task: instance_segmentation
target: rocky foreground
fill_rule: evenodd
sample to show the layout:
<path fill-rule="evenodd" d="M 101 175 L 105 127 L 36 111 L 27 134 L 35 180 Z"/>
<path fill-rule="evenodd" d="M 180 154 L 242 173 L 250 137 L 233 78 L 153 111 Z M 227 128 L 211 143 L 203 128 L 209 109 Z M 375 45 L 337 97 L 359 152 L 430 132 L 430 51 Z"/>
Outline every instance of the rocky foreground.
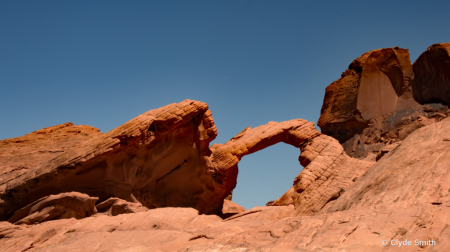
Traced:
<path fill-rule="evenodd" d="M 370 51 L 353 61 L 342 77 L 327 88 L 319 124 L 322 134 L 311 123 L 299 118 L 280 123 L 272 122 L 252 129 L 248 127 L 225 144 L 209 145 L 218 134 L 210 111 L 205 103 L 188 100 L 146 112 L 110 132 L 100 133 L 97 128 L 69 123 L 42 129 L 20 137 L 0 141 L 0 247 L 2 251 L 450 251 L 450 120 L 448 111 L 450 83 L 447 78 L 450 71 L 450 43 L 433 45 L 411 65 L 408 51 L 397 47 Z M 293 181 L 293 187 L 278 199 L 264 206 L 246 210 L 230 201 L 238 174 L 238 164 L 242 157 L 280 142 L 287 143 L 300 150 L 299 162 L 304 168 Z"/>

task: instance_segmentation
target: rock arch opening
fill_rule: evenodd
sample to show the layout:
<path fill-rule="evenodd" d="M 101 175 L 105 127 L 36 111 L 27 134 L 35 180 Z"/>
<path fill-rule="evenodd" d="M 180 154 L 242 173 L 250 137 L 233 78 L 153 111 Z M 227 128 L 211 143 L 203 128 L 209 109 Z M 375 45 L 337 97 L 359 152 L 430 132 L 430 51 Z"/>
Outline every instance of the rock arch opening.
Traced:
<path fill-rule="evenodd" d="M 236 188 L 233 190 L 232 201 L 248 209 L 258 206 L 264 206 L 270 201 L 274 201 L 290 189 L 293 183 L 294 179 L 303 169 L 298 160 L 298 157 L 300 153 L 299 149 L 284 143 L 279 143 L 245 157 L 239 162 L 239 170 Z"/>

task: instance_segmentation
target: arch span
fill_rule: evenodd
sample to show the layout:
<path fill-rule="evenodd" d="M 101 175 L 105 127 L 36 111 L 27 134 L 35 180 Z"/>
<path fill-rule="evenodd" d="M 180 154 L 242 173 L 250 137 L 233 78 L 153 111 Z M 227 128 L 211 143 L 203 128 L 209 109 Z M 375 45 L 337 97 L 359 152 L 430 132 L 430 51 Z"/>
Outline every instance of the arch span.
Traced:
<path fill-rule="evenodd" d="M 314 127 L 314 123 L 300 119 L 296 119 L 279 123 L 273 122 L 251 129 L 249 126 L 225 144 L 216 144 L 211 147 L 212 152 L 211 159 L 212 167 L 218 183 L 223 185 L 223 192 L 230 192 L 236 185 L 239 161 L 245 156 L 281 142 L 287 143 L 301 150 L 299 161 L 304 168 L 294 180 L 293 186 L 284 194 L 270 205 L 294 205 L 299 216 L 313 214 L 321 210 L 329 202 L 338 198 L 340 194 L 370 167 L 374 163 L 354 159 L 347 156 L 342 147 L 336 139 L 322 134 Z"/>

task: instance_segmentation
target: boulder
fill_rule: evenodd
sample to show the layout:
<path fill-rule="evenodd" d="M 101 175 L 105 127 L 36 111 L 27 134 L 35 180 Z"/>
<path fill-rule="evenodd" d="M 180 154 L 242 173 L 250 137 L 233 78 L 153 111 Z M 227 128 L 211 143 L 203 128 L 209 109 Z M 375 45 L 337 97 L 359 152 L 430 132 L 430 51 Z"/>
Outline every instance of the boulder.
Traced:
<path fill-rule="evenodd" d="M 109 199 L 97 205 L 96 206 L 97 211 L 100 213 L 112 216 L 115 216 L 121 214 L 130 213 L 134 213 L 148 211 L 149 209 L 145 207 L 140 203 L 129 202 L 118 198 L 109 198 Z"/>
<path fill-rule="evenodd" d="M 225 199 L 224 201 L 221 218 L 227 218 L 232 216 L 246 211 L 247 210 L 243 207 L 229 200 Z"/>
<path fill-rule="evenodd" d="M 450 104 L 450 43 L 439 43 L 431 46 L 423 53 L 419 57 L 414 63 L 413 67 L 415 75 L 415 79 L 412 83 L 414 93 L 414 97 L 420 104 L 436 103 L 440 103 L 448 105 Z"/>
<path fill-rule="evenodd" d="M 89 197 L 88 195 L 76 192 L 71 192 L 69 193 L 63 193 L 56 195 L 50 195 L 38 200 L 15 212 L 13 216 L 8 221 L 15 224 L 34 224 L 50 220 L 74 218 L 79 219 L 93 215 L 97 213 L 97 209 L 95 207 L 95 202 L 99 199 L 96 197 Z"/>

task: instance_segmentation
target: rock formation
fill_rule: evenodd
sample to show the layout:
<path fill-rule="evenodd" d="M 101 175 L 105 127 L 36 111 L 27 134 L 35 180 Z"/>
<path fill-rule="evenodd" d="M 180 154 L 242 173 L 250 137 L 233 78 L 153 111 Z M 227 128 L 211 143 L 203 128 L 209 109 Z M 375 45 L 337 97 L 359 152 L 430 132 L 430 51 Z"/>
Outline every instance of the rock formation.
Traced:
<path fill-rule="evenodd" d="M 366 172 L 373 162 L 363 161 L 351 158 L 345 153 L 342 147 L 337 140 L 325 135 L 321 135 L 309 141 L 306 141 L 301 147 L 300 163 L 305 167 L 295 179 L 293 187 L 277 200 L 269 205 L 285 205 L 294 204 L 296 209 L 297 215 L 312 215 L 317 213 L 330 202 L 340 197 L 350 185 Z"/>
<path fill-rule="evenodd" d="M 103 134 L 96 128 L 90 126 L 80 125 L 73 125 L 73 123 L 67 123 L 45 128 L 33 132 L 21 137 L 6 139 L 0 141 L 0 183 L 10 180 L 29 170 L 37 168 L 42 163 L 71 150 L 81 143 L 99 136 Z"/>
<path fill-rule="evenodd" d="M 278 123 L 273 121 L 253 129 L 249 127 L 224 144 L 209 145 L 217 134 L 212 115 L 205 103 L 188 100 L 146 112 L 108 133 L 100 133 L 94 127 L 65 124 L 42 129 L 22 137 L 0 141 L 0 216 L 4 221 L 0 221 L 0 248 L 4 251 L 276 251 L 399 251 L 399 242 L 407 242 L 401 249 L 407 251 L 450 251 L 450 172 L 448 165 L 450 158 L 450 121 L 448 107 L 433 102 L 447 103 L 448 69 L 448 44 L 438 44 L 430 47 L 411 68 L 407 49 L 391 48 L 371 51 L 356 59 L 342 77 L 327 88 L 319 124 L 326 135 L 316 130 L 313 123 L 298 119 Z M 299 163 L 305 167 L 293 181 L 293 185 L 284 195 L 264 206 L 247 210 L 228 200 L 236 183 L 239 162 L 243 157 L 282 141 L 300 149 Z"/>
<path fill-rule="evenodd" d="M 8 221 L 15 224 L 33 224 L 56 219 L 67 219 L 74 218 L 79 219 L 93 215 L 97 213 L 97 209 L 95 207 L 95 202 L 99 199 L 95 197 L 89 197 L 88 195 L 76 192 L 71 192 L 69 193 L 64 193 L 56 195 L 52 195 L 44 197 L 38 200 L 15 212 L 13 216 Z"/>
<path fill-rule="evenodd" d="M 447 165 L 450 158 L 450 141 L 446 135 L 450 128 L 450 118 L 440 122 L 426 126 L 413 132 L 396 148 L 390 151 L 343 192 L 341 196 L 324 207 L 314 215 L 296 216 L 297 212 L 292 205 L 288 206 L 255 207 L 224 220 L 215 215 L 199 215 L 197 210 L 190 208 L 161 208 L 135 213 L 110 216 L 97 214 L 83 219 L 61 219 L 30 226 L 24 225 L 14 225 L 8 222 L 0 222 L 0 246 L 3 251 L 165 251 L 343 251 L 408 251 L 416 249 L 422 251 L 449 251 L 450 228 L 449 172 Z M 398 247 L 397 241 L 412 241 L 410 246 Z M 383 245 L 383 241 L 389 241 L 388 245 Z"/>
<path fill-rule="evenodd" d="M 227 218 L 235 215 L 246 211 L 247 210 L 243 207 L 229 200 L 225 199 L 224 201 L 221 218 Z"/>
<path fill-rule="evenodd" d="M 420 71 L 416 74 L 419 65 L 425 65 L 426 56 L 415 63 L 414 71 L 409 59 L 408 50 L 395 47 L 375 50 L 366 53 L 352 62 L 347 70 L 343 73 L 341 78 L 327 87 L 318 125 L 323 133 L 331 136 L 339 140 L 347 154 L 352 157 L 363 158 L 370 156 L 369 159 L 375 160 L 385 146 L 404 139 L 409 134 L 416 129 L 424 126 L 420 121 L 427 119 L 438 121 L 447 116 L 448 108 L 440 104 L 430 104 L 423 106 L 416 101 L 418 86 L 425 90 L 428 84 L 420 84 L 426 79 Z M 429 67 L 422 67 L 427 76 Z M 437 102 L 438 100 L 428 99 L 429 102 Z M 441 67 L 445 64 L 436 63 Z M 440 75 L 437 71 L 434 75 Z"/>
<path fill-rule="evenodd" d="M 450 104 L 450 43 L 441 43 L 439 44 L 435 44 L 431 46 L 423 53 L 420 56 L 413 65 L 415 75 L 415 79 L 412 83 L 414 93 L 414 97 L 420 104 L 435 103 Z"/>
<path fill-rule="evenodd" d="M 98 212 L 104 214 L 112 216 L 115 216 L 121 214 L 130 213 L 134 213 L 148 211 L 149 209 L 145 207 L 140 203 L 130 202 L 117 198 L 109 198 L 109 199 L 95 206 Z"/>
<path fill-rule="evenodd" d="M 217 178 L 208 158 L 211 153 L 208 145 L 217 135 L 211 113 L 205 103 L 187 100 L 178 104 L 173 104 L 144 113 L 119 127 L 88 141 L 85 141 L 55 157 L 44 162 L 37 167 L 20 174 L 2 176 L 0 183 L 1 211 L 0 215 L 3 220 L 10 217 L 13 212 L 45 196 L 73 191 L 87 194 L 92 197 L 98 197 L 100 203 L 113 196 L 131 202 L 139 202 L 148 208 L 173 206 L 194 207 L 202 213 L 221 212 L 224 197 L 229 193 L 224 190 L 228 185 Z"/>
<path fill-rule="evenodd" d="M 353 183 L 354 179 L 362 175 L 373 163 L 354 159 L 347 156 L 338 141 L 317 131 L 313 124 L 301 119 L 296 119 L 279 123 L 273 122 L 252 129 L 248 127 L 223 145 L 215 145 L 211 146 L 213 165 L 220 175 L 236 181 L 238 170 L 237 164 L 242 157 L 280 142 L 284 142 L 300 149 L 302 153 L 299 157 L 300 164 L 306 168 L 295 178 L 292 189 L 287 192 L 279 199 L 268 205 L 295 205 L 296 210 L 299 215 L 316 213 L 329 202 L 339 197 L 340 193 Z"/>
<path fill-rule="evenodd" d="M 181 207 L 193 207 L 201 213 L 222 214 L 224 198 L 236 187 L 239 160 L 244 156 L 250 154 L 280 142 L 284 142 L 302 150 L 299 161 L 306 169 L 294 182 L 295 192 L 290 194 L 288 201 L 279 200 L 273 205 L 285 205 L 294 204 L 300 213 L 311 214 L 317 211 L 353 182 L 352 179 L 364 173 L 372 163 L 350 159 L 345 153 L 336 140 L 317 131 L 313 123 L 298 119 L 279 123 L 273 122 L 253 129 L 249 127 L 223 145 L 219 144 L 207 147 L 217 134 L 211 114 L 204 103 L 187 100 L 178 104 L 172 104 L 146 113 L 107 133 L 83 143 L 27 172 L 2 181 L 0 195 L 3 201 L 2 214 L 5 219 L 11 216 L 13 212 L 43 197 L 68 192 L 80 192 L 99 199 L 99 211 L 113 215 L 132 212 L 140 207 L 131 205 L 123 201 L 141 205 L 146 209 L 172 206 Z M 112 198 L 122 199 L 121 204 L 112 206 Z M 352 170 L 351 179 L 347 173 Z M 106 205 L 110 207 L 103 211 Z"/>

